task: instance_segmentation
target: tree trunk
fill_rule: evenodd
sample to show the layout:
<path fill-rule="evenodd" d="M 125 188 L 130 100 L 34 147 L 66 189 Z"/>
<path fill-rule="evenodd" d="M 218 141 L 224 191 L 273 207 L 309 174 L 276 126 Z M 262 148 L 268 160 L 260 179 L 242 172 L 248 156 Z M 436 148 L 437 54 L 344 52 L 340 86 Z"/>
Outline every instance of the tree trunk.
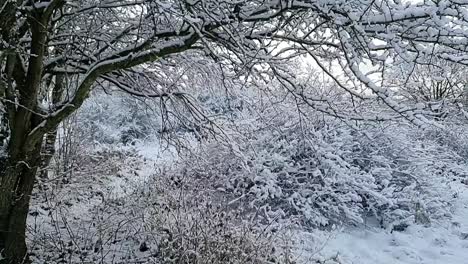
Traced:
<path fill-rule="evenodd" d="M 37 169 L 40 164 L 40 156 L 41 142 L 37 142 L 27 153 L 21 152 L 14 157 L 7 157 L 6 166 L 0 169 L 0 251 L 4 260 L 0 260 L 0 264 L 12 264 L 29 263 L 26 244 L 26 223 L 31 195 L 33 190 Z"/>
<path fill-rule="evenodd" d="M 55 146 L 56 142 L 57 134 L 57 129 L 55 129 L 55 130 L 46 134 L 44 145 L 42 149 L 41 158 L 41 165 L 39 177 L 43 179 L 47 179 L 48 178 L 48 174 L 50 163 L 56 152 Z"/>
<path fill-rule="evenodd" d="M 44 179 L 48 178 L 49 165 L 52 159 L 56 152 L 55 146 L 57 138 L 58 125 L 56 127 L 47 133 L 46 132 L 45 140 L 41 155 L 42 155 L 42 162 L 40 170 L 40 178 L 44 178 Z M 53 105 L 59 104 L 60 103 L 65 86 L 64 87 L 65 76 L 62 74 L 58 74 L 55 79 L 55 83 L 53 89 L 51 101 Z"/>

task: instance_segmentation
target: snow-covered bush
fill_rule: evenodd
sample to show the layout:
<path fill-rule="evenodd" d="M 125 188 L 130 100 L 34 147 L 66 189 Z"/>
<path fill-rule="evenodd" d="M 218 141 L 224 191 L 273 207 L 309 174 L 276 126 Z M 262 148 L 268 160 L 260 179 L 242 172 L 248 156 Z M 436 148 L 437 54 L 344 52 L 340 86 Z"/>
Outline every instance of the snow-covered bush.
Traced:
<path fill-rule="evenodd" d="M 94 95 L 84 105 L 77 114 L 78 118 L 76 129 L 82 138 L 94 144 L 118 144 L 129 145 L 136 141 L 156 136 L 160 127 L 160 117 L 155 102 L 150 100 L 146 102 L 142 99 L 135 99 L 128 95 L 114 91 L 111 96 L 101 91 L 96 91 Z"/>
<path fill-rule="evenodd" d="M 158 205 L 162 207 L 149 221 L 152 228 L 159 231 L 162 235 L 158 248 L 159 252 L 158 259 L 163 263 L 179 263 L 183 264 L 212 263 L 276 263 L 281 257 L 282 248 L 275 243 L 279 233 L 272 232 L 272 228 L 267 227 L 263 228 L 254 220 L 242 219 L 236 210 L 226 210 L 226 203 L 211 200 L 209 196 L 185 196 L 183 191 L 169 198 L 159 200 Z"/>
<path fill-rule="evenodd" d="M 318 131 L 312 131 L 306 135 L 294 128 L 282 134 L 266 131 L 258 131 L 257 137 L 248 139 L 247 144 L 235 151 L 231 148 L 216 144 L 208 145 L 208 153 L 200 159 L 194 157 L 183 164 L 183 171 L 187 176 L 212 185 L 212 187 L 231 199 L 232 206 L 244 208 L 245 213 L 259 214 L 267 220 L 281 218 L 315 226 L 324 226 L 335 223 L 352 223 L 361 222 L 364 199 L 370 204 L 379 204 L 384 203 L 384 199 L 375 192 L 376 188 L 372 175 L 363 171 L 346 160 L 346 156 L 352 152 L 353 144 L 352 138 L 346 138 L 346 130 L 339 132 L 335 135 L 329 135 L 325 136 Z"/>
<path fill-rule="evenodd" d="M 430 225 L 430 220 L 450 216 L 450 202 L 453 198 L 449 183 L 455 175 L 468 175 L 468 169 L 458 154 L 459 148 L 442 143 L 449 140 L 450 134 L 444 134 L 438 127 L 429 127 L 422 131 L 415 130 L 411 124 L 400 123 L 360 123 L 356 126 L 351 126 L 341 120 L 326 117 L 310 119 L 309 123 L 298 121 L 298 117 L 286 111 L 279 117 L 267 119 L 270 123 L 252 121 L 244 117 L 235 128 L 227 126 L 231 134 L 228 142 L 209 142 L 198 153 L 182 160 L 173 174 L 192 179 L 194 186 L 204 186 L 220 196 L 229 199 L 232 208 L 242 208 L 245 215 L 259 215 L 267 221 L 278 218 L 301 225 L 326 227 L 336 224 L 364 224 L 390 228 L 402 222 L 417 222 Z"/>
<path fill-rule="evenodd" d="M 66 184 L 62 184 L 60 179 L 55 179 L 42 193 L 35 193 L 29 220 L 29 243 L 35 263 L 165 263 L 216 264 L 271 263 L 286 258 L 281 253 L 283 249 L 276 241 L 280 234 L 277 229 L 260 225 L 254 219 L 242 220 L 237 212 L 227 209 L 228 205 L 222 200 L 218 200 L 206 193 L 201 194 L 189 188 L 191 179 L 171 179 L 166 173 L 164 167 L 154 167 L 151 161 L 147 161 L 132 151 L 119 148 L 109 148 L 104 150 L 97 151 L 86 157 L 75 171 L 75 176 Z"/>
<path fill-rule="evenodd" d="M 453 198 L 449 183 L 453 180 L 453 172 L 468 173 L 468 168 L 464 166 L 459 156 L 448 147 L 440 144 L 429 137 L 438 128 L 429 128 L 425 131 L 414 131 L 411 126 L 394 125 L 383 129 L 367 129 L 367 133 L 372 138 L 364 137 L 359 138 L 361 148 L 354 155 L 354 162 L 360 166 L 362 170 L 371 173 L 377 186 L 376 192 L 385 197 L 387 202 L 372 209 L 368 212 L 377 218 L 381 227 L 390 227 L 401 222 L 421 222 L 417 219 L 422 213 L 427 220 L 422 224 L 429 224 L 429 218 L 438 219 L 450 216 L 450 203 Z"/>

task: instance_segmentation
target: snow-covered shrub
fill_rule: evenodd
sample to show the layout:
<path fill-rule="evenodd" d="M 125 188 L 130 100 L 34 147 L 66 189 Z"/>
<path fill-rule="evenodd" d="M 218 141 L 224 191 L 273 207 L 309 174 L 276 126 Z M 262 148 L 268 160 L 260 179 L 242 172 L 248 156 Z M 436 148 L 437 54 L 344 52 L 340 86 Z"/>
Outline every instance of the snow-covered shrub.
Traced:
<path fill-rule="evenodd" d="M 243 209 L 243 213 L 249 215 L 260 215 L 266 221 L 279 218 L 309 226 L 326 226 L 336 223 L 358 223 L 363 221 L 362 215 L 365 207 L 376 206 L 387 202 L 385 198 L 376 192 L 377 188 L 372 175 L 353 163 L 353 153 L 358 143 L 349 129 L 331 125 L 320 128 L 309 127 L 304 129 L 297 125 L 286 124 L 290 118 L 286 117 L 275 121 L 277 125 L 253 124 L 246 121 L 242 128 L 243 134 L 232 134 L 229 145 L 217 142 L 207 144 L 198 155 L 192 155 L 180 164 L 174 175 L 181 175 L 192 180 L 197 187 L 201 185 L 214 190 L 222 197 L 229 199 L 232 207 Z"/>
<path fill-rule="evenodd" d="M 281 232 L 258 224 L 255 220 L 240 218 L 237 212 L 225 209 L 229 206 L 222 200 L 218 200 L 207 193 L 197 192 L 190 187 L 191 179 L 172 178 L 166 174 L 164 167 L 158 167 L 131 151 L 117 148 L 110 148 L 95 152 L 85 157 L 79 168 L 75 168 L 75 177 L 66 184 L 62 184 L 58 178 L 43 192 L 34 194 L 32 209 L 30 213 L 28 237 L 34 263 L 193 263 L 197 264 L 252 263 L 270 263 L 285 258 L 281 255 L 282 249 L 275 241 Z"/>
<path fill-rule="evenodd" d="M 416 132 L 409 126 L 394 125 L 383 129 L 367 129 L 367 134 L 372 136 L 371 138 L 365 137 L 358 138 L 361 148 L 354 153 L 354 162 L 363 170 L 373 175 L 377 187 L 376 192 L 385 198 L 387 202 L 369 210 L 368 213 L 378 219 L 382 227 L 390 227 L 401 222 L 410 222 L 414 221 L 423 214 L 428 218 L 439 219 L 450 215 L 450 203 L 453 197 L 449 185 L 453 178 L 452 172 L 458 170 L 468 172 L 467 168 L 463 166 L 459 157 L 448 148 L 427 137 L 432 133 L 431 129 L 425 132 Z M 427 220 L 425 224 L 430 224 Z"/>
<path fill-rule="evenodd" d="M 447 106 L 449 114 L 445 119 L 437 121 L 444 129 L 434 129 L 426 130 L 424 134 L 425 138 L 432 141 L 437 143 L 442 147 L 441 152 L 442 154 L 442 150 L 456 153 L 455 155 L 468 160 L 468 133 L 466 133 L 468 127 L 467 123 L 468 117 L 467 109 L 460 104 L 458 106 L 453 104 Z"/>
<path fill-rule="evenodd" d="M 399 123 L 370 124 L 362 123 L 354 127 L 334 118 L 314 119 L 309 123 L 299 123 L 293 114 L 285 112 L 281 117 L 268 119 L 270 123 L 255 122 L 246 118 L 238 123 L 236 128 L 229 127 L 231 134 L 228 142 L 209 142 L 196 154 L 182 160 L 173 174 L 192 179 L 194 186 L 203 186 L 221 197 L 227 198 L 232 208 L 242 208 L 245 215 L 260 215 L 267 221 L 280 218 L 286 221 L 308 226 L 329 226 L 333 224 L 363 224 L 390 228 L 401 222 L 419 222 L 423 218 L 428 220 L 423 224 L 429 224 L 430 220 L 450 216 L 450 204 L 453 194 L 450 189 L 450 183 L 455 175 L 467 174 L 468 170 L 458 153 L 460 149 L 446 145 L 440 137 L 446 136 L 435 127 L 430 127 L 424 130 L 416 130 L 411 124 Z M 435 133 L 439 133 L 438 137 L 429 137 Z"/>
<path fill-rule="evenodd" d="M 183 264 L 212 263 L 276 263 L 280 257 L 281 247 L 275 244 L 277 233 L 273 233 L 271 229 L 267 227 L 263 228 L 255 220 L 251 221 L 243 220 L 235 210 L 226 210 L 226 204 L 210 200 L 210 196 L 201 196 L 197 197 L 187 196 L 178 193 L 168 199 L 160 199 L 158 205 L 164 208 L 149 220 L 151 228 L 157 229 L 162 236 L 157 248 L 159 252 L 158 259 L 163 263 L 179 263 Z"/>
<path fill-rule="evenodd" d="M 81 137 L 87 140 L 91 143 L 106 144 L 120 144 L 127 145 L 139 140 L 143 140 L 150 137 L 154 137 L 157 133 L 160 125 L 160 117 L 154 105 L 154 101 L 150 101 L 146 102 L 142 99 L 136 99 L 124 94 L 114 91 L 113 94 L 109 95 L 101 91 L 96 91 L 94 95 L 88 100 L 80 110 L 77 115 L 79 125 L 76 128 Z"/>

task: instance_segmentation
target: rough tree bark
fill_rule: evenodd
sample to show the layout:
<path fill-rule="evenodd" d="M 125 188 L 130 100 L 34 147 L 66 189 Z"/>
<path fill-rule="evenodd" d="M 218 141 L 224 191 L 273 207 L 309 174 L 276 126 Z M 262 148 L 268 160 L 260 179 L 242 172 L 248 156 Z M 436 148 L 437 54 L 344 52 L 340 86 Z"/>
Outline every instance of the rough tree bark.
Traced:
<path fill-rule="evenodd" d="M 24 71 L 16 54 L 12 52 L 7 55 L 6 72 L 9 88 L 13 90 L 13 80 L 15 79 L 16 89 L 19 93 L 18 102 L 13 101 L 4 103 L 9 109 L 9 121 L 10 138 L 8 143 L 5 164 L 0 170 L 0 250 L 4 258 L 0 263 L 28 263 L 27 250 L 25 238 L 26 224 L 30 199 L 34 184 L 37 169 L 40 164 L 40 156 L 43 134 L 31 137 L 30 132 L 44 120 L 36 111 L 41 82 L 43 67 L 43 61 L 47 36 L 47 27 L 49 16 L 42 11 L 32 12 L 28 20 L 30 26 L 31 42 L 30 52 L 34 56 L 30 56 L 26 72 L 22 73 Z M 7 30 L 2 30 L 3 35 L 13 35 Z M 10 30 L 14 25 L 10 25 Z"/>
<path fill-rule="evenodd" d="M 26 241 L 25 242 L 26 224 L 31 194 L 33 189 L 37 169 L 39 165 L 40 141 L 27 153 L 23 152 L 17 154 L 15 158 L 10 157 L 7 161 L 5 166 L 0 173 L 1 177 L 0 197 L 0 249 L 3 249 L 4 261 L 0 260 L 0 263 L 28 263 Z"/>

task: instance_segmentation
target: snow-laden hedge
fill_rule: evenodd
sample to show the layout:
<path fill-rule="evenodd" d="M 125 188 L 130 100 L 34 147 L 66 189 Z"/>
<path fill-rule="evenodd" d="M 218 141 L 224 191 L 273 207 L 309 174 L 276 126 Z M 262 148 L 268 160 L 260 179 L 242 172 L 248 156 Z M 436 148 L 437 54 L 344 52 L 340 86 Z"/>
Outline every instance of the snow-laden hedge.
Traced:
<path fill-rule="evenodd" d="M 450 201 L 453 197 L 449 184 L 452 180 L 459 180 L 468 174 L 468 169 L 456 150 L 439 138 L 449 136 L 431 127 L 418 131 L 408 124 L 391 125 L 384 128 L 375 125 L 350 128 L 338 120 L 327 119 L 326 125 L 314 126 L 295 125 L 285 126 L 263 126 L 259 125 L 243 127 L 243 133 L 233 133 L 228 144 L 222 141 L 207 143 L 198 153 L 183 160 L 172 174 L 193 179 L 194 186 L 205 186 L 222 197 L 228 199 L 233 208 L 240 208 L 246 214 L 260 215 L 267 220 L 282 219 L 308 226 L 330 226 L 334 224 L 366 224 L 389 228 L 403 222 L 416 222 L 422 224 L 430 224 L 431 220 L 450 216 Z"/>

